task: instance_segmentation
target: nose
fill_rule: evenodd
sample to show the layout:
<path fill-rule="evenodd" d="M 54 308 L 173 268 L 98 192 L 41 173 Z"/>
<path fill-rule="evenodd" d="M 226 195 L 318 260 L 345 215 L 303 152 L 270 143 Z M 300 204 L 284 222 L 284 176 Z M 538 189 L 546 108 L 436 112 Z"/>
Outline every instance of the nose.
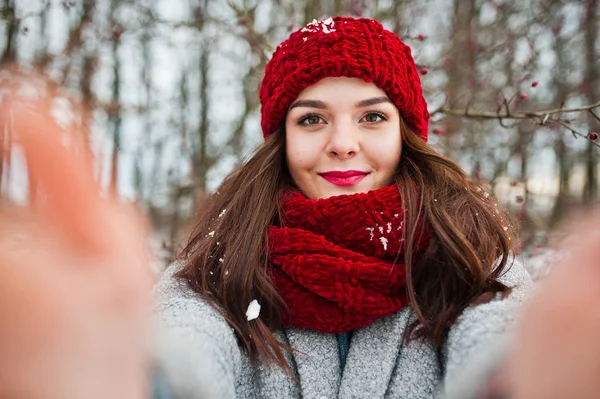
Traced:
<path fill-rule="evenodd" d="M 341 159 L 348 159 L 353 157 L 360 151 L 359 134 L 358 129 L 351 123 L 340 123 L 333 123 L 330 130 L 330 135 L 327 149 L 328 155 Z"/>

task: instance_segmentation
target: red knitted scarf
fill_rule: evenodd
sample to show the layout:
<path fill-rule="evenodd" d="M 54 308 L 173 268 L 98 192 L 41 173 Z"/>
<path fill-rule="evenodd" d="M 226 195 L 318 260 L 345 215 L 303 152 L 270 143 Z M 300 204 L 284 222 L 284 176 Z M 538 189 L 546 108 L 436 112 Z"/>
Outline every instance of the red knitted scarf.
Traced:
<path fill-rule="evenodd" d="M 284 227 L 271 226 L 269 233 L 271 272 L 272 279 L 290 310 L 290 314 L 284 314 L 284 325 L 313 329 L 325 333 L 340 333 L 367 325 L 380 318 L 394 313 L 407 305 L 405 270 L 403 251 L 403 208 L 397 186 L 393 185 L 365 193 L 338 196 L 316 200 L 309 200 L 299 192 L 288 192 L 282 199 Z M 423 234 L 416 248 L 418 253 L 428 245 L 430 234 Z"/>

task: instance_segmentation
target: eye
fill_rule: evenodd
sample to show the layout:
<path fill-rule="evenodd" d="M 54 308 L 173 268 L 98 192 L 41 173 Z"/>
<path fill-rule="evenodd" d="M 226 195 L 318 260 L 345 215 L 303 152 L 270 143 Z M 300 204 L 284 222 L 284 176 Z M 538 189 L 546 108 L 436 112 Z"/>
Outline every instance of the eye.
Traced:
<path fill-rule="evenodd" d="M 375 112 L 370 112 L 367 114 L 361 119 L 370 124 L 376 124 L 386 120 L 388 119 L 383 114 Z"/>
<path fill-rule="evenodd" d="M 310 126 L 311 125 L 317 125 L 323 122 L 324 122 L 323 118 L 315 114 L 310 114 L 303 117 L 299 120 L 298 125 Z"/>

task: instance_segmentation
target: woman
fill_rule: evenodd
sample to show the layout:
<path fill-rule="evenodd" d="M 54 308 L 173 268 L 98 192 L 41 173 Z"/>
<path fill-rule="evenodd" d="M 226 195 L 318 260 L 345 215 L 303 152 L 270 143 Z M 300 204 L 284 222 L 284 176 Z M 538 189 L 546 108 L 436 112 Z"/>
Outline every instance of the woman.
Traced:
<path fill-rule="evenodd" d="M 248 160 L 234 170 L 204 205 L 191 237 L 178 262 L 168 269 L 158 287 L 158 312 L 165 335 L 158 355 L 170 389 L 176 397 L 195 397 L 208 388 L 214 397 L 330 398 L 339 397 L 398 397 L 425 398 L 457 391 L 458 374 L 482 352 L 506 334 L 532 284 L 521 264 L 512 262 L 511 252 L 516 241 L 512 227 L 491 196 L 469 180 L 459 166 L 427 147 L 428 113 L 416 67 L 409 47 L 375 20 L 337 17 L 313 22 L 295 32 L 278 47 L 266 68 L 260 92 L 264 143 Z"/>

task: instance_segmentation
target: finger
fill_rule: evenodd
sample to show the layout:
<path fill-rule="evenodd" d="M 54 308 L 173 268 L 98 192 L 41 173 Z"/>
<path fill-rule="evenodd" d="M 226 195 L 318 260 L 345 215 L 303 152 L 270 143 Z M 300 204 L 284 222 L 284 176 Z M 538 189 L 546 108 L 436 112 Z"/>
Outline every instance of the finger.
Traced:
<path fill-rule="evenodd" d="M 45 221 L 58 228 L 61 234 L 76 247 L 86 251 L 105 251 L 110 242 L 106 234 L 100 234 L 107 217 L 109 203 L 101 199 L 99 189 L 93 177 L 89 155 L 84 152 L 76 153 L 63 145 L 64 133 L 49 113 L 49 100 L 34 100 L 25 107 L 23 103 L 5 102 L 0 106 L 0 119 L 4 121 L 10 120 L 15 133 L 15 139 L 24 149 L 30 180 L 37 184 L 29 189 L 40 189 L 43 194 L 43 205 L 36 210 Z"/>

